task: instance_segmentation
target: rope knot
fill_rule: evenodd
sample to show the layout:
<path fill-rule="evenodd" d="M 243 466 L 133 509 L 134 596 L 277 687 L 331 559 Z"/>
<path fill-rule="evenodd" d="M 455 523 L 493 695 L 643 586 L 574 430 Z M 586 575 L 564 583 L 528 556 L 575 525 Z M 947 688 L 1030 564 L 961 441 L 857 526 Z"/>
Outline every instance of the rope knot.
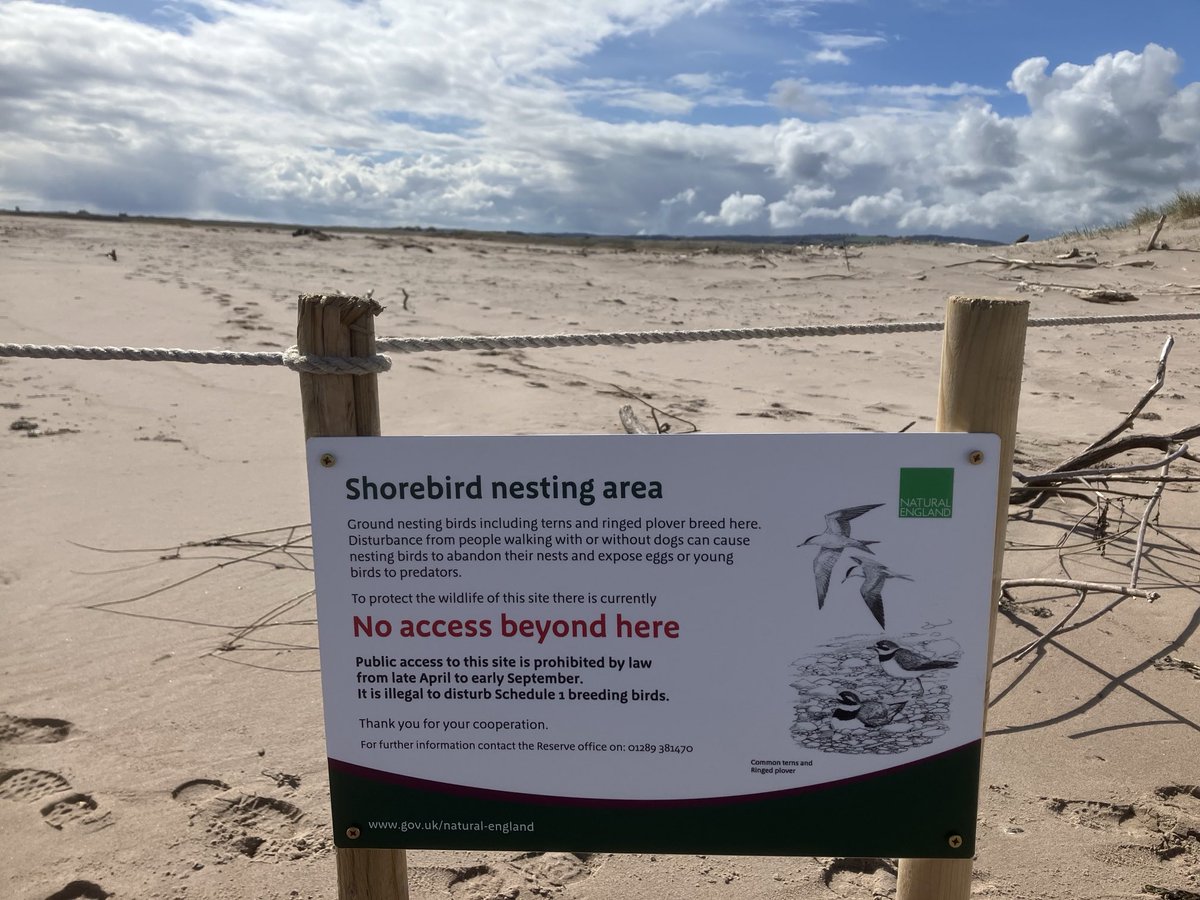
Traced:
<path fill-rule="evenodd" d="M 381 354 L 365 357 L 330 357 L 308 356 L 300 354 L 297 346 L 293 345 L 282 353 L 282 363 L 293 371 L 313 374 L 356 375 L 377 374 L 390 370 L 392 363 L 390 358 Z"/>

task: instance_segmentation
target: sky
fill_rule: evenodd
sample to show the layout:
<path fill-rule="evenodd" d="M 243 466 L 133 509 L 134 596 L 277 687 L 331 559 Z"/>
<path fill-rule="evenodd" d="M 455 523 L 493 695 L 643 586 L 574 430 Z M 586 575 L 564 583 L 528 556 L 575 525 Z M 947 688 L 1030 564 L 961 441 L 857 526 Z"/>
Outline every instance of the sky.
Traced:
<path fill-rule="evenodd" d="M 0 0 L 0 207 L 331 224 L 619 234 L 944 234 L 1005 240 L 1112 223 L 1200 184 L 1200 0 L 545 0 L 203 0 L 42 3 Z"/>

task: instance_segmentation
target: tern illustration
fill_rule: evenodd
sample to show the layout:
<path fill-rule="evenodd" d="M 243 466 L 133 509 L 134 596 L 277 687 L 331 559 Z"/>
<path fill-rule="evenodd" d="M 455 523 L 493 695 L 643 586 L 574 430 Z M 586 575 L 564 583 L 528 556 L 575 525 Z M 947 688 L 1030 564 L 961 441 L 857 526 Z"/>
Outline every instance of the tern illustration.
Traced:
<path fill-rule="evenodd" d="M 884 565 L 874 560 L 864 559 L 851 555 L 850 559 L 856 564 L 846 571 L 843 582 L 852 576 L 864 578 L 860 593 L 866 605 L 881 627 L 885 627 L 885 617 L 882 593 L 885 582 L 890 578 L 914 581 L 910 576 L 892 572 Z"/>
<path fill-rule="evenodd" d="M 953 660 L 936 659 L 900 646 L 889 640 L 884 639 L 876 642 L 875 647 L 883 671 L 892 677 L 906 680 L 915 678 L 921 694 L 925 693 L 921 677 L 937 670 L 957 667 L 957 661 Z"/>
<path fill-rule="evenodd" d="M 907 701 L 895 703 L 886 703 L 871 699 L 861 699 L 858 694 L 850 690 L 844 690 L 838 693 L 838 705 L 832 714 L 831 725 L 836 730 L 844 730 L 854 728 L 876 728 L 891 723 L 904 707 Z"/>
<path fill-rule="evenodd" d="M 869 504 L 839 510 L 825 514 L 825 530 L 806 539 L 800 546 L 815 546 L 819 548 L 813 566 L 819 608 L 823 608 L 833 570 L 843 550 L 849 548 L 868 553 L 873 553 L 869 545 L 879 542 L 855 539 L 850 536 L 850 521 L 884 504 Z"/>

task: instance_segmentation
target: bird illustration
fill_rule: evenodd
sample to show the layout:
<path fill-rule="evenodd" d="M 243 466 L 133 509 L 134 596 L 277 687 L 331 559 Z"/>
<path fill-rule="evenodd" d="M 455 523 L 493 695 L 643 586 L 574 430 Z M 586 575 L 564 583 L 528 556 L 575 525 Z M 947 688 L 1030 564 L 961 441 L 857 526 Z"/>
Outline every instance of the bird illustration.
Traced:
<path fill-rule="evenodd" d="M 882 592 L 885 582 L 890 578 L 895 578 L 912 581 L 910 576 L 892 572 L 884 565 L 874 560 L 867 560 L 851 555 L 850 559 L 856 564 L 846 571 L 843 582 L 852 576 L 864 578 L 860 593 L 866 605 L 881 627 L 886 627 Z"/>
<path fill-rule="evenodd" d="M 844 690 L 838 693 L 838 705 L 831 715 L 831 725 L 836 730 L 846 730 L 856 728 L 876 728 L 891 723 L 904 707 L 907 701 L 890 704 L 871 699 L 863 700 L 854 691 Z"/>
<path fill-rule="evenodd" d="M 813 565 L 819 608 L 823 608 L 833 569 L 844 549 L 850 548 L 873 554 L 869 545 L 879 541 L 864 541 L 850 537 L 850 521 L 884 504 L 869 504 L 839 510 L 825 514 L 825 531 L 807 538 L 800 546 L 815 546 L 820 548 L 814 560 Z"/>
<path fill-rule="evenodd" d="M 884 639 L 876 642 L 875 647 L 883 671 L 893 678 L 906 679 L 915 679 L 922 695 L 925 691 L 920 677 L 936 670 L 957 667 L 957 661 L 931 658 L 910 649 L 904 648 L 889 640 Z"/>

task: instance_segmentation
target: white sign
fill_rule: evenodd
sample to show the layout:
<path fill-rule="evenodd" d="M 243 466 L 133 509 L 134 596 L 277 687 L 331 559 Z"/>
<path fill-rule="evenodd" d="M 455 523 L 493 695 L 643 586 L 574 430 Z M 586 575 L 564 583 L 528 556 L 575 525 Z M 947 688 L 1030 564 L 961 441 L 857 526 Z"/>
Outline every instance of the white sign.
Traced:
<path fill-rule="evenodd" d="M 330 765 L 361 780 L 450 795 L 537 802 L 728 802 L 846 782 L 979 744 L 982 734 L 999 446 L 994 435 L 930 434 L 874 435 L 755 435 L 318 438 L 308 442 L 324 704 Z M 394 846 L 441 846 L 432 821 L 374 811 L 340 816 L 373 833 L 398 832 Z M 472 846 L 502 846 L 490 834 Z"/>

